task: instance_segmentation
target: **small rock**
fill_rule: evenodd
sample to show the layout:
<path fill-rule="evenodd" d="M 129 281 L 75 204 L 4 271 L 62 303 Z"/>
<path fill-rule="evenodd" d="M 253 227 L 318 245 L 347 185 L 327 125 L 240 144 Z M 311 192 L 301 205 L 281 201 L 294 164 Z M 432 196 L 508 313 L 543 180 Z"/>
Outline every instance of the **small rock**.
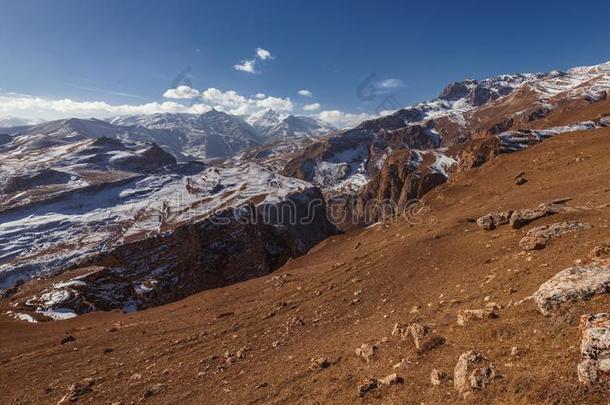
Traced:
<path fill-rule="evenodd" d="M 157 383 L 152 386 L 146 390 L 143 394 L 143 398 L 148 398 L 158 394 L 159 393 L 165 388 L 165 384 Z"/>
<path fill-rule="evenodd" d="M 370 378 L 368 378 L 358 386 L 358 395 L 359 397 L 363 397 L 369 392 L 378 389 L 380 384 L 377 380 Z"/>
<path fill-rule="evenodd" d="M 381 384 L 389 386 L 403 383 L 404 379 L 396 374 L 396 372 L 385 377 L 381 378 L 378 380 Z"/>
<path fill-rule="evenodd" d="M 421 345 L 421 341 L 423 337 L 427 335 L 429 331 L 429 327 L 414 323 L 408 326 L 404 325 L 405 324 L 396 323 L 392 331 L 392 336 L 396 336 L 400 337 L 403 341 L 412 338 L 416 348 L 419 349 Z"/>
<path fill-rule="evenodd" d="M 89 378 L 82 383 L 77 383 L 73 384 L 69 387 L 68 391 L 65 396 L 61 398 L 61 400 L 56 404 L 61 405 L 66 404 L 78 401 L 80 397 L 89 393 L 92 392 L 92 387 L 96 380 Z"/>
<path fill-rule="evenodd" d="M 433 369 L 431 372 L 430 379 L 431 384 L 437 386 L 447 379 L 447 377 L 448 377 L 446 373 L 442 371 L 437 369 Z"/>
<path fill-rule="evenodd" d="M 409 363 L 406 359 L 402 359 L 401 361 L 397 363 L 392 366 L 393 369 L 406 368 L 408 367 Z"/>
<path fill-rule="evenodd" d="M 142 379 L 142 375 L 138 373 L 135 373 L 131 375 L 130 378 L 131 381 L 140 381 Z"/>
<path fill-rule="evenodd" d="M 478 309 L 474 310 L 459 310 L 458 315 L 457 321 L 458 325 L 463 326 L 470 321 L 476 320 L 493 319 L 498 317 L 497 313 L 492 309 Z"/>
<path fill-rule="evenodd" d="M 377 346 L 371 344 L 365 343 L 355 350 L 356 355 L 360 357 L 367 362 L 371 362 L 369 361 L 375 356 L 378 349 Z"/>
<path fill-rule="evenodd" d="M 462 395 L 470 393 L 473 390 L 483 389 L 498 376 L 494 367 L 482 354 L 475 351 L 469 351 L 462 354 L 459 358 L 454 370 L 454 388 Z"/>
<path fill-rule="evenodd" d="M 610 244 L 608 243 L 603 243 L 603 244 L 595 246 L 592 250 L 590 255 L 592 259 L 604 258 L 610 256 Z"/>
<path fill-rule="evenodd" d="M 486 215 L 479 218 L 476 222 L 479 227 L 485 230 L 492 230 L 501 225 L 508 224 L 513 211 L 506 211 L 504 212 L 492 212 Z"/>
<path fill-rule="evenodd" d="M 425 336 L 421 341 L 420 346 L 417 350 L 417 353 L 420 355 L 437 348 L 445 344 L 446 340 L 445 338 L 439 335 L 434 334 L 430 334 Z"/>
<path fill-rule="evenodd" d="M 521 177 L 517 179 L 516 178 L 515 183 L 518 186 L 520 186 L 525 184 L 529 181 L 528 180 L 522 177 Z"/>
<path fill-rule="evenodd" d="M 324 369 L 330 367 L 333 363 L 328 358 L 324 357 L 319 357 L 312 360 L 310 367 L 311 370 L 315 370 Z"/>
<path fill-rule="evenodd" d="M 73 336 L 69 335 L 68 335 L 61 340 L 60 344 L 63 345 L 68 343 L 73 342 L 76 340 Z"/>

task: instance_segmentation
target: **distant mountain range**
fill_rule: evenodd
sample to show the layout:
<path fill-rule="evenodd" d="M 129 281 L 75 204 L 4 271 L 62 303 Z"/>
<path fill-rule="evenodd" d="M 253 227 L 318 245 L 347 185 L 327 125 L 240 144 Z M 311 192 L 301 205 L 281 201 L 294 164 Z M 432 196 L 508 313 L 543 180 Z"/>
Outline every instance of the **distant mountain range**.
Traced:
<path fill-rule="evenodd" d="M 231 157 L 248 148 L 291 138 L 317 137 L 337 130 L 331 125 L 316 118 L 284 114 L 268 109 L 249 117 L 243 118 L 216 110 L 212 110 L 199 115 L 191 114 L 166 113 L 147 115 L 132 115 L 116 117 L 108 120 L 72 118 L 52 121 L 34 125 L 25 120 L 13 118 L 3 121 L 6 125 L 6 132 L 12 135 L 44 135 L 49 136 L 56 141 L 62 137 L 72 140 L 103 137 L 107 137 L 132 142 L 144 142 L 155 143 L 176 157 L 178 161 L 221 158 Z"/>

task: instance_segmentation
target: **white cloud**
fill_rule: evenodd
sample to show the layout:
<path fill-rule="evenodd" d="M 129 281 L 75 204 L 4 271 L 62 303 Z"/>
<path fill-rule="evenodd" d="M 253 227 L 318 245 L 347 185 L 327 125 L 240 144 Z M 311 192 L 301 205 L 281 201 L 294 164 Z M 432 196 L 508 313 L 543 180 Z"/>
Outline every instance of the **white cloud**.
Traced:
<path fill-rule="evenodd" d="M 241 71 L 249 73 L 259 73 L 259 72 L 255 70 L 255 67 L 256 61 L 253 59 L 249 60 L 245 60 L 240 64 L 236 64 L 233 66 L 235 70 Z"/>
<path fill-rule="evenodd" d="M 337 110 L 324 110 L 326 111 L 321 111 L 318 115 L 319 118 L 333 125 L 338 128 L 345 128 L 357 126 L 359 124 L 363 121 L 375 118 L 375 116 L 367 113 L 363 113 L 357 114 L 348 113 Z"/>
<path fill-rule="evenodd" d="M 262 60 L 270 59 L 274 59 L 270 52 L 267 50 L 263 48 L 257 48 L 256 53 L 257 57 L 261 59 Z"/>
<path fill-rule="evenodd" d="M 293 104 L 289 98 L 279 98 L 270 96 L 263 99 L 256 101 L 257 107 L 264 108 L 270 108 L 277 111 L 284 112 L 289 112 L 293 110 Z"/>
<path fill-rule="evenodd" d="M 260 73 L 260 70 L 256 70 L 256 66 L 259 60 L 264 61 L 270 59 L 274 59 L 271 53 L 267 50 L 263 48 L 257 48 L 255 55 L 253 59 L 245 59 L 240 63 L 233 66 L 235 70 L 249 73 L 256 74 Z"/>
<path fill-rule="evenodd" d="M 138 105 L 114 105 L 101 101 L 76 101 L 68 98 L 60 99 L 52 99 L 16 93 L 0 93 L 0 116 L 7 115 L 17 115 L 46 120 L 72 117 L 79 118 L 105 118 L 120 115 L 134 114 L 173 113 L 181 112 L 188 113 L 200 113 L 209 110 L 210 106 L 203 104 L 196 104 L 189 106 L 169 101 L 161 103 L 155 102 Z"/>
<path fill-rule="evenodd" d="M 312 92 L 306 89 L 302 89 L 297 92 L 300 96 L 307 97 L 311 97 L 313 96 Z"/>
<path fill-rule="evenodd" d="M 184 85 L 181 85 L 173 89 L 169 89 L 162 95 L 166 98 L 175 99 L 192 99 L 197 97 L 200 95 L 199 91 L 188 86 Z"/>
<path fill-rule="evenodd" d="M 0 93 L 0 116 L 20 116 L 46 120 L 72 117 L 79 118 L 105 118 L 119 115 L 165 113 L 190 113 L 199 114 L 214 108 L 218 110 L 237 115 L 248 115 L 269 108 L 282 112 L 290 112 L 295 108 L 290 98 L 271 97 L 260 93 L 251 98 L 247 98 L 232 90 L 224 91 L 214 88 L 209 88 L 200 93 L 201 98 L 191 105 L 187 105 L 172 101 L 147 103 L 138 105 L 115 105 L 100 101 L 77 101 L 70 99 L 52 99 L 14 93 Z"/>
<path fill-rule="evenodd" d="M 74 117 L 79 118 L 106 118 L 120 115 L 137 114 L 170 113 L 186 113 L 201 114 L 213 108 L 236 115 L 248 115 L 269 108 L 282 112 L 293 112 L 294 106 L 290 98 L 284 98 L 269 96 L 260 93 L 250 97 L 245 97 L 233 90 L 225 91 L 215 88 L 209 88 L 200 92 L 200 98 L 192 105 L 186 105 L 174 101 L 154 102 L 137 105 L 115 105 L 100 101 L 78 101 L 66 98 L 62 99 L 52 99 L 16 93 L 0 93 L 0 116 L 18 116 L 46 120 Z M 376 116 L 366 113 L 353 114 L 337 110 L 325 110 L 315 114 L 322 107 L 318 102 L 302 106 L 304 110 L 339 128 L 353 127 L 366 120 Z"/>
<path fill-rule="evenodd" d="M 206 104 L 210 105 L 217 109 L 237 115 L 244 115 L 251 114 L 262 109 L 271 108 L 277 111 L 284 112 L 289 112 L 293 110 L 293 104 L 289 98 L 280 98 L 271 96 L 267 96 L 261 93 L 257 94 L 254 98 L 247 98 L 240 95 L 234 91 L 228 91 L 224 92 L 215 88 L 210 88 L 202 92 L 202 97 Z"/>
<path fill-rule="evenodd" d="M 388 78 L 378 83 L 378 87 L 384 89 L 395 89 L 404 87 L 404 83 L 400 79 L 392 78 Z"/>
<path fill-rule="evenodd" d="M 394 114 L 397 110 L 381 110 L 383 111 L 379 111 L 379 116 L 382 117 Z"/>
<path fill-rule="evenodd" d="M 321 107 L 322 106 L 318 103 L 314 103 L 310 104 L 307 104 L 303 106 L 303 110 L 308 111 L 316 111 L 320 109 Z"/>

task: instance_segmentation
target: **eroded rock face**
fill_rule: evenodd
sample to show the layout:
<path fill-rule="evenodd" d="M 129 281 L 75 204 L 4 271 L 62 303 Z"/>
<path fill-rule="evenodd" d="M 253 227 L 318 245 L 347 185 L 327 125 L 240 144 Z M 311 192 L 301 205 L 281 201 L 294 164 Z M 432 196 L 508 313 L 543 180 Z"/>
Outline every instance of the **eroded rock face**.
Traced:
<path fill-rule="evenodd" d="M 407 207 L 412 204 L 433 189 L 447 182 L 448 177 L 446 171 L 455 164 L 453 159 L 441 156 L 434 152 L 427 153 L 419 152 L 408 149 L 402 149 L 390 153 L 379 169 L 375 170 L 369 183 L 357 194 L 355 208 L 356 216 L 365 224 L 373 223 L 404 212 Z"/>
<path fill-rule="evenodd" d="M 498 212 L 492 212 L 479 218 L 477 221 L 477 225 L 481 228 L 485 230 L 492 230 L 501 225 L 508 224 L 512 215 L 513 211 L 509 210 L 510 211 Z"/>
<path fill-rule="evenodd" d="M 454 388 L 461 394 L 467 394 L 474 390 L 479 390 L 484 388 L 496 378 L 497 374 L 494 367 L 482 354 L 472 350 L 464 353 L 460 356 L 454 370 Z"/>
<path fill-rule="evenodd" d="M 581 344 L 581 360 L 577 368 L 578 378 L 581 384 L 591 386 L 601 385 L 610 386 L 610 313 L 597 313 L 599 314 L 583 315 L 580 320 Z"/>
<path fill-rule="evenodd" d="M 564 234 L 592 228 L 593 227 L 589 224 L 574 221 L 560 222 L 534 228 L 528 231 L 525 237 L 520 240 L 519 245 L 523 250 L 537 250 L 545 248 L 551 239 L 558 237 Z"/>
<path fill-rule="evenodd" d="M 590 299 L 593 295 L 606 294 L 610 292 L 610 266 L 593 263 L 592 265 L 571 267 L 558 273 L 539 287 L 539 289 L 533 294 L 533 298 L 539 310 L 543 315 L 548 316 L 556 309 L 562 305 L 571 301 L 586 300 Z"/>

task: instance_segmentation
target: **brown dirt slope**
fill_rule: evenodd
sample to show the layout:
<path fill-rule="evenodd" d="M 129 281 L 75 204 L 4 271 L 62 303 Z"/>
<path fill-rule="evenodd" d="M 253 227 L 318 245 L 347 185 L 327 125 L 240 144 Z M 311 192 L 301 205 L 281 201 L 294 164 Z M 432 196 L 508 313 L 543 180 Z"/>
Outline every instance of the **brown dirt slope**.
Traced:
<path fill-rule="evenodd" d="M 291 262 L 273 274 L 228 287 L 206 291 L 174 303 L 134 314 L 96 313 L 65 321 L 30 324 L 0 317 L 0 403 L 57 403 L 68 391 L 70 385 L 93 377 L 93 385 L 79 397 L 79 403 L 128 403 L 142 401 L 150 403 L 264 404 L 305 403 L 606 403 L 609 394 L 580 388 L 576 374 L 579 352 L 578 320 L 581 314 L 609 310 L 610 296 L 604 295 L 571 306 L 552 317 L 542 317 L 531 301 L 508 306 L 532 294 L 542 282 L 579 259 L 586 261 L 592 248 L 609 239 L 610 209 L 610 128 L 558 136 L 520 153 L 504 155 L 431 192 L 426 198 L 427 209 L 412 219 L 379 225 L 328 239 L 306 255 Z M 481 351 L 503 376 L 464 400 L 456 393 L 450 380 L 434 387 L 429 380 L 433 367 L 451 375 L 460 354 L 469 350 Z M 568 206 L 589 208 L 543 218 L 517 231 L 506 225 L 487 233 L 471 221 L 493 210 L 533 207 L 561 197 L 573 197 Z M 522 253 L 517 243 L 529 228 L 563 220 L 577 220 L 592 224 L 594 228 L 554 238 L 544 250 Z M 418 352 L 411 340 L 403 341 L 390 335 L 395 322 L 425 324 L 445 340 L 428 340 Z M 497 318 L 471 322 L 462 327 L 457 324 L 458 310 L 483 308 L 490 301 L 502 305 Z M 358 385 L 368 377 L 379 378 L 395 372 L 405 380 L 403 384 L 381 387 L 358 397 Z M 368 364 L 353 353 L 363 343 L 377 343 L 378 351 Z M 518 187 L 513 177 L 522 171 L 529 182 Z M 312 359 L 322 357 L 328 360 L 321 368 L 312 367 Z M 395 370 L 391 366 L 404 359 L 406 366 Z M 10 301 L 0 303 L 2 311 L 10 309 Z M 59 344 L 68 334 L 76 340 Z M 519 355 L 510 355 L 516 345 Z"/>

